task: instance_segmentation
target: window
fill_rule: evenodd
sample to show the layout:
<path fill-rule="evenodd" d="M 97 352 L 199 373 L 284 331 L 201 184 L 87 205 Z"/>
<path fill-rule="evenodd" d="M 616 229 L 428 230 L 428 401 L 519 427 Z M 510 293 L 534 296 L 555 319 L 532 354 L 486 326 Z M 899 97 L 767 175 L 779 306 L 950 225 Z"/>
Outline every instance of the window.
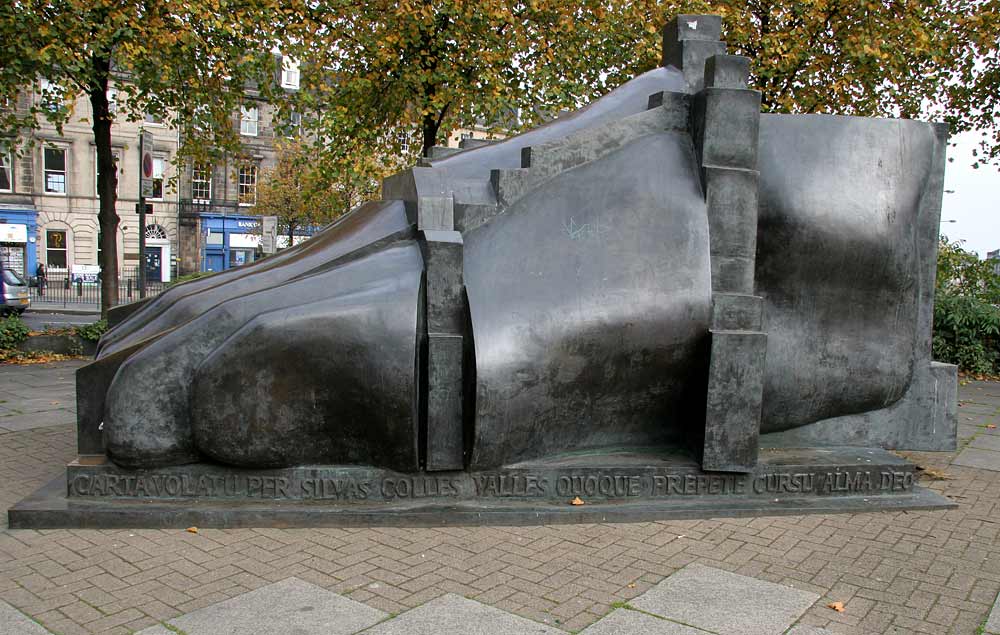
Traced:
<path fill-rule="evenodd" d="M 238 191 L 239 205 L 244 206 L 253 206 L 256 202 L 257 170 L 257 165 L 244 165 L 239 168 L 238 181 Z"/>
<path fill-rule="evenodd" d="M 108 110 L 109 114 L 115 114 L 117 107 L 117 89 L 113 88 L 108 88 L 106 92 L 108 103 Z"/>
<path fill-rule="evenodd" d="M 39 81 L 40 95 L 40 103 L 43 108 L 52 111 L 58 111 L 63 105 L 64 95 L 64 91 L 61 86 L 43 78 Z"/>
<path fill-rule="evenodd" d="M 409 154 L 410 150 L 410 139 L 409 135 L 405 132 L 398 132 L 396 136 L 402 154 L 405 155 Z"/>
<path fill-rule="evenodd" d="M 116 168 L 117 176 L 115 192 L 119 195 L 119 188 L 122 178 L 121 176 L 122 172 L 121 168 L 122 164 L 120 157 L 120 152 L 116 150 L 113 150 L 113 158 Z M 99 197 L 100 193 L 98 184 L 99 174 L 99 164 L 95 149 L 95 158 L 94 162 L 95 170 L 95 195 Z"/>
<path fill-rule="evenodd" d="M 241 135 L 250 136 L 258 136 L 259 109 L 255 106 L 246 107 L 245 106 L 241 108 L 241 126 L 240 131 Z"/>
<path fill-rule="evenodd" d="M 282 60 L 281 87 L 288 88 L 298 89 L 300 84 L 299 62 L 290 57 L 284 55 Z"/>
<path fill-rule="evenodd" d="M 48 230 L 46 233 L 46 260 L 49 268 L 67 269 L 66 230 Z"/>
<path fill-rule="evenodd" d="M 192 169 L 192 198 L 194 202 L 203 203 L 210 203 L 212 194 L 212 166 L 203 164 L 195 164 Z"/>
<path fill-rule="evenodd" d="M 165 229 L 161 226 L 157 224 L 146 225 L 145 232 L 145 237 L 148 239 L 166 240 L 168 236 Z"/>
<path fill-rule="evenodd" d="M 463 140 L 474 139 L 474 134 L 470 132 L 462 132 L 460 136 L 460 140 Z"/>
<path fill-rule="evenodd" d="M 66 149 L 44 148 L 44 190 L 47 193 L 60 194 L 66 194 Z"/>
<path fill-rule="evenodd" d="M 300 113 L 293 111 L 289 113 L 286 135 L 288 137 L 295 137 L 301 135 L 301 126 L 302 118 Z"/>
<path fill-rule="evenodd" d="M 5 154 L 0 154 L 0 192 L 12 192 L 13 188 L 12 157 L 10 153 Z"/>
<path fill-rule="evenodd" d="M 149 125 L 158 126 L 163 126 L 163 121 L 162 117 L 157 114 L 153 113 L 146 113 L 144 119 L 145 124 Z"/>
<path fill-rule="evenodd" d="M 165 160 L 166 159 L 154 157 L 153 160 L 153 190 L 151 199 L 163 199 L 163 193 Z"/>

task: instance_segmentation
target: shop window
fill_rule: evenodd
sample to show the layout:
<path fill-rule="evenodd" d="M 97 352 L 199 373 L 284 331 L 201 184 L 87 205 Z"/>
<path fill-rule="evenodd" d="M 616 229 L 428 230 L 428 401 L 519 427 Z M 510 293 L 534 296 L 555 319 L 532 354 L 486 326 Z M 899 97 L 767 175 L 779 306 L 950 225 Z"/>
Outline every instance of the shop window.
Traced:
<path fill-rule="evenodd" d="M 212 193 L 212 166 L 204 164 L 198 163 L 192 167 L 192 198 L 194 202 L 206 204 L 211 201 Z"/>
<path fill-rule="evenodd" d="M 238 191 L 239 205 L 244 206 L 251 206 L 256 203 L 257 185 L 257 165 L 244 165 L 239 168 L 238 179 Z"/>
<path fill-rule="evenodd" d="M 45 182 L 44 191 L 47 193 L 62 194 L 66 194 L 66 150 L 55 148 L 44 148 L 44 176 Z"/>
<path fill-rule="evenodd" d="M 240 134 L 246 136 L 258 136 L 259 110 L 256 106 L 245 106 L 241 108 L 241 123 Z"/>
<path fill-rule="evenodd" d="M 254 262 L 254 250 L 250 249 L 233 249 L 231 248 L 229 252 L 229 267 L 237 267 Z"/>
<path fill-rule="evenodd" d="M 13 192 L 12 154 L 8 153 L 6 154 L 0 154 L 0 192 Z"/>
<path fill-rule="evenodd" d="M 67 235 L 65 230 L 46 230 L 46 261 L 49 268 L 63 269 L 67 269 L 67 246 L 66 237 Z"/>

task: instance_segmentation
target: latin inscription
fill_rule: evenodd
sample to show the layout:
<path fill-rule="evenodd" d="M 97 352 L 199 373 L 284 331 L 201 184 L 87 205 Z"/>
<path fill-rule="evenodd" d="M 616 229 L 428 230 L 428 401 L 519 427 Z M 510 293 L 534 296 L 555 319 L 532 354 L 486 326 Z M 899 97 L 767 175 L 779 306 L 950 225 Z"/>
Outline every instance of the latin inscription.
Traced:
<path fill-rule="evenodd" d="M 908 471 L 858 469 L 824 472 L 749 474 L 711 474 L 627 473 L 597 470 L 588 473 L 528 472 L 504 472 L 450 475 L 446 476 L 393 474 L 364 478 L 351 475 L 311 476 L 269 476 L 234 474 L 203 475 L 169 474 L 126 475 L 76 473 L 69 482 L 69 495 L 78 497 L 177 498 L 222 498 L 320 500 L 345 502 L 390 501 L 433 498 L 458 499 L 558 499 L 580 497 L 584 499 L 616 499 L 713 496 L 825 495 L 905 492 L 913 488 L 913 473 Z"/>

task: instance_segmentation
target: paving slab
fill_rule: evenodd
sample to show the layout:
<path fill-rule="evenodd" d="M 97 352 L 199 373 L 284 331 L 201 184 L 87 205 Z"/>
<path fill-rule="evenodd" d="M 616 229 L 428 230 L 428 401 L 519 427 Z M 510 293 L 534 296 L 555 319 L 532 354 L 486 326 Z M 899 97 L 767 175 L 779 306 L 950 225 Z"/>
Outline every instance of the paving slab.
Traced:
<path fill-rule="evenodd" d="M 797 625 L 788 631 L 787 635 L 838 635 L 834 632 L 826 629 L 813 626 Z"/>
<path fill-rule="evenodd" d="M 617 609 L 581 632 L 581 635 L 620 635 L 624 634 L 635 635 L 710 635 L 709 631 L 702 630 L 633 610 L 625 609 Z"/>
<path fill-rule="evenodd" d="M 296 578 L 290 578 L 170 620 L 166 624 L 189 635 L 352 635 L 386 618 L 386 613 Z M 162 625 L 141 631 L 140 635 L 163 635 Z"/>
<path fill-rule="evenodd" d="M 4 601 L 0 600 L 0 633 L 7 635 L 51 635 L 50 632 Z"/>
<path fill-rule="evenodd" d="M 972 447 L 967 447 L 954 459 L 953 464 L 963 466 L 995 471 L 1000 471 L 1000 452 Z"/>
<path fill-rule="evenodd" d="M 23 414 L 16 414 L 0 417 L 0 431 L 12 432 L 52 426 L 57 426 L 76 422 L 76 413 L 66 410 L 58 409 L 42 412 L 35 412 Z"/>
<path fill-rule="evenodd" d="M 697 564 L 689 564 L 630 603 L 636 608 L 669 619 L 724 635 L 781 635 L 821 596 L 817 594 Z"/>
<path fill-rule="evenodd" d="M 998 596 L 985 626 L 985 633 L 992 635 L 1000 635 L 1000 596 Z"/>
<path fill-rule="evenodd" d="M 984 434 L 980 435 L 977 435 L 970 444 L 969 447 L 979 449 L 992 450 L 990 451 L 1000 452 L 1000 435 L 991 435 Z"/>
<path fill-rule="evenodd" d="M 364 631 L 364 635 L 564 635 L 563 631 L 453 594 L 447 594 Z"/>

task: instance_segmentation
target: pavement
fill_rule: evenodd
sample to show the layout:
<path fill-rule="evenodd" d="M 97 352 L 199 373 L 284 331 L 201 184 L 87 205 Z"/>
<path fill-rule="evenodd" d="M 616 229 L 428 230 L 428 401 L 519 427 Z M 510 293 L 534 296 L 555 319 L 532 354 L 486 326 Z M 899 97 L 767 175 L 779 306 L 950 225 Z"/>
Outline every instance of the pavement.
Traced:
<path fill-rule="evenodd" d="M 921 483 L 959 503 L 954 510 L 521 527 L 290 529 L 103 530 L 0 530 L 0 634 L 141 633 L 145 635 L 473 634 L 478 635 L 532 633 L 715 635 L 943 634 L 1000 635 L 1000 433 L 994 425 L 1000 422 L 1000 383 L 969 382 L 959 386 L 960 450 L 953 453 L 906 453 L 924 469 Z M 0 366 L 0 503 L 6 508 L 60 474 L 75 452 L 73 371 L 82 361 L 29 366 Z"/>

